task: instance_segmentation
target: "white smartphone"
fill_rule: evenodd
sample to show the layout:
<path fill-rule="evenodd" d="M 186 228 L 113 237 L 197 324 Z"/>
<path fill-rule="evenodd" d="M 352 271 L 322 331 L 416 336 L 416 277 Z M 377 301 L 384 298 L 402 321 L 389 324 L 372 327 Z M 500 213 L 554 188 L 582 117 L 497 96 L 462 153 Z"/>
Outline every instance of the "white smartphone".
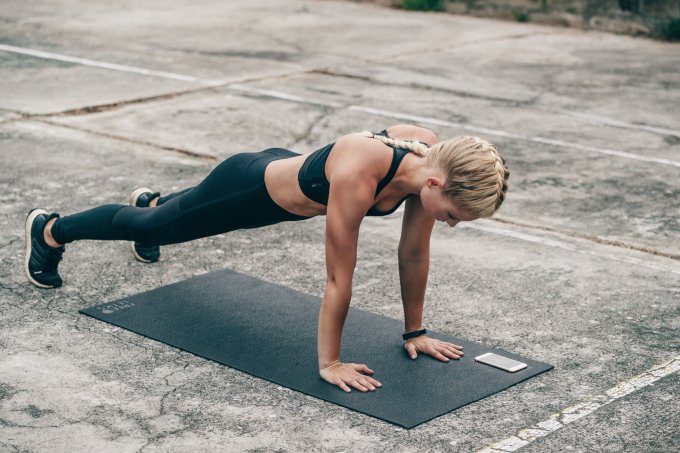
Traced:
<path fill-rule="evenodd" d="M 527 367 L 527 364 L 518 361 L 493 353 L 488 353 L 475 357 L 475 361 L 493 366 L 500 369 L 510 372 L 516 372 L 523 369 Z"/>

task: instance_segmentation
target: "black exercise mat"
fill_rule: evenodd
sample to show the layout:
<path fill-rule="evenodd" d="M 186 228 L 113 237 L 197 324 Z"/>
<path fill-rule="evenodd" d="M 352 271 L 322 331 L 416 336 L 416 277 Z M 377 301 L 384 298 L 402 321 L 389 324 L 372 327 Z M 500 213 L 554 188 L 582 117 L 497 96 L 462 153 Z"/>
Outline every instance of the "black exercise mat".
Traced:
<path fill-rule="evenodd" d="M 321 379 L 318 374 L 317 349 L 317 328 L 320 298 L 256 278 L 225 269 L 205 274 L 80 311 L 85 314 L 214 361 L 292 389 L 407 428 L 411 428 L 455 409 L 491 395 L 554 367 L 503 351 L 435 332 L 427 332 L 431 337 L 464 346 L 465 357 L 447 363 L 420 353 L 415 361 L 410 359 L 402 345 L 403 321 L 351 307 L 344 326 L 340 360 L 346 362 L 365 363 L 375 372 L 373 376 L 383 384 L 374 391 L 364 392 L 353 388 L 349 393 Z M 528 368 L 515 373 L 509 373 L 474 361 L 474 357 L 487 352 L 495 352 L 528 364 Z"/>

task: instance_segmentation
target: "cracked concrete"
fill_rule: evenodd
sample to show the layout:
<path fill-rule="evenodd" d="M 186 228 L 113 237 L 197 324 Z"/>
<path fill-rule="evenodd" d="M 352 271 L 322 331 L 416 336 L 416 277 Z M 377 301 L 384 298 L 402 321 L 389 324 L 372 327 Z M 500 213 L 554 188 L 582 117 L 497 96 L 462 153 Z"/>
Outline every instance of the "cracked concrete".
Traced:
<path fill-rule="evenodd" d="M 649 248 L 667 256 L 675 256 L 680 252 L 679 199 L 673 179 L 678 168 L 651 163 L 630 167 L 634 160 L 581 151 L 571 152 L 569 158 L 558 148 L 502 136 L 493 138 L 494 143 L 506 151 L 507 158 L 515 170 L 512 174 L 515 191 L 501 214 L 509 220 L 520 219 L 518 212 L 531 212 L 532 223 L 539 227 L 557 228 L 569 234 L 581 231 L 604 241 L 625 243 L 636 249 Z M 145 106 L 133 106 L 116 111 L 87 116 L 55 118 L 56 123 L 101 132 L 108 131 L 122 137 L 144 137 L 144 142 L 167 148 L 172 144 L 193 147 L 192 153 L 221 158 L 244 149 L 253 149 L 255 135 L 273 146 L 281 146 L 301 152 L 314 151 L 320 142 L 332 141 L 336 135 L 365 128 L 361 124 L 374 124 L 373 128 L 381 128 L 385 121 L 368 115 L 306 103 L 232 93 L 221 88 L 217 96 L 196 95 Z M 464 98 L 449 99 L 462 114 L 450 115 L 443 111 L 435 115 L 432 110 L 446 105 L 446 94 L 420 91 L 418 103 L 408 105 L 413 113 L 423 112 L 465 124 L 492 126 L 500 131 L 525 130 L 528 138 L 535 134 L 554 134 L 564 140 L 570 132 L 582 144 L 612 147 L 612 133 L 617 136 L 619 149 L 644 156 L 672 158 L 676 148 L 666 146 L 659 134 L 636 130 L 615 130 L 561 114 L 549 114 L 544 110 L 513 106 Z M 303 76 L 287 78 L 276 85 L 277 90 L 308 96 L 312 86 L 342 87 L 362 94 L 362 101 L 392 111 L 407 111 L 407 106 L 396 103 L 390 99 L 412 99 L 416 94 L 413 89 L 384 88 L 381 84 Z M 237 122 L 240 127 L 231 133 L 229 147 L 216 129 L 203 125 L 207 116 L 226 122 Z M 309 139 L 305 144 L 291 138 L 287 119 L 292 115 L 306 124 L 292 124 L 293 129 L 306 128 Z M 167 124 L 188 123 L 196 126 L 187 134 L 174 127 L 175 133 L 150 127 L 160 118 Z M 330 102 L 349 101 L 338 95 L 317 92 L 314 96 Z M 266 127 L 257 125 L 263 109 L 276 113 Z M 455 133 L 455 128 L 432 127 L 440 136 Z M 243 116 L 242 110 L 253 112 L 247 124 L 233 118 Z M 646 173 L 653 167 L 655 183 L 649 185 Z M 322 121 L 316 122 L 310 117 L 322 114 L 321 109 L 325 114 Z M 537 204 L 533 194 L 541 193 L 541 203 Z M 569 172 L 563 172 L 565 162 L 569 162 Z M 649 203 L 650 193 L 658 203 Z M 312 136 L 314 128 L 324 132 Z M 504 125 L 493 124 L 500 119 Z"/>
<path fill-rule="evenodd" d="M 38 58 L 0 51 L 0 165 L 9 170 L 0 176 L 0 451 L 474 451 L 520 432 L 527 440 L 538 422 L 569 407 L 596 410 L 523 448 L 529 451 L 673 451 L 680 445 L 680 409 L 677 372 L 601 407 L 595 397 L 679 353 L 680 303 L 679 167 L 590 151 L 585 148 L 610 149 L 646 158 L 679 161 L 680 125 L 677 45 L 603 34 L 440 14 L 400 11 L 349 2 L 294 0 L 240 3 L 208 2 L 200 9 L 187 0 L 113 3 L 64 0 L 56 9 L 51 2 L 5 2 L 0 43 L 221 82 L 210 86 Z M 167 193 L 197 184 L 219 161 L 234 153 L 280 146 L 307 153 L 349 132 L 382 128 L 402 122 L 424 125 L 444 138 L 476 129 L 500 148 L 511 166 L 511 190 L 498 218 L 434 230 L 424 317 L 426 327 L 555 364 L 555 370 L 408 431 L 293 391 L 78 314 L 79 309 L 226 267 L 321 297 L 325 285 L 324 218 L 224 234 L 162 248 L 161 260 L 151 266 L 134 261 L 125 242 L 84 241 L 69 245 L 60 266 L 64 287 L 47 291 L 30 286 L 23 275 L 23 222 L 28 209 L 40 207 L 68 214 L 106 203 L 126 203 L 130 189 L 143 184 Z M 363 221 L 352 305 L 398 319 L 403 318 L 396 255 L 402 210 L 388 216 Z M 571 148 L 526 139 L 543 137 L 575 145 Z"/>

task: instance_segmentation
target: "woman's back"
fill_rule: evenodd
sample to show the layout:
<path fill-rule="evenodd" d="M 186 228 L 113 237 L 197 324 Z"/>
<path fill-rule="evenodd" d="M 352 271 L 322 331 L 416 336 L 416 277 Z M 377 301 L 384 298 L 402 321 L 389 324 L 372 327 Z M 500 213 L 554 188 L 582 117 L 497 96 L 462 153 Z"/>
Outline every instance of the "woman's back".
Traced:
<path fill-rule="evenodd" d="M 330 181 L 335 168 L 342 165 L 346 159 L 364 159 L 367 166 L 375 167 L 378 177 L 375 203 L 367 215 L 385 215 L 394 211 L 405 198 L 399 193 L 392 191 L 389 183 L 397 173 L 402 160 L 420 158 L 401 148 L 388 147 L 380 141 L 358 134 L 346 134 L 335 142 L 318 149 L 314 152 L 272 162 L 268 166 L 265 173 L 265 181 L 269 194 L 276 203 L 284 209 L 295 214 L 309 216 L 324 215 L 326 211 Z M 425 144 L 428 137 L 434 135 L 426 129 L 408 125 L 398 125 L 381 131 L 380 135 L 409 140 L 422 140 Z"/>

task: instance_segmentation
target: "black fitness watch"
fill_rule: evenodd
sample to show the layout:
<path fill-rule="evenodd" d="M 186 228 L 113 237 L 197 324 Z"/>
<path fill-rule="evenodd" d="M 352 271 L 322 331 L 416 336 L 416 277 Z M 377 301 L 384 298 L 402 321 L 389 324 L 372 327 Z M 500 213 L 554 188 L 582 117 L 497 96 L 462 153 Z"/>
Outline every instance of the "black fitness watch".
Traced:
<path fill-rule="evenodd" d="M 427 330 L 425 329 L 421 329 L 423 330 L 420 330 L 408 333 L 402 334 L 402 338 L 405 340 L 419 336 L 427 333 Z"/>

